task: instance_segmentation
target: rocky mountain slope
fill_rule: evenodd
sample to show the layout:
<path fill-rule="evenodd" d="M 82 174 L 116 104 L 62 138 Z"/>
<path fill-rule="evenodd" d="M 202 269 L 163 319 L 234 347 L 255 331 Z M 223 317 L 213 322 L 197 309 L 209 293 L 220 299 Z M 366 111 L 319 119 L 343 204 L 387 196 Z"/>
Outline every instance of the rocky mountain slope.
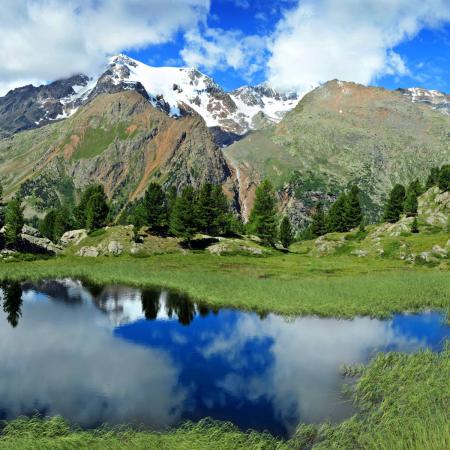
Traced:
<path fill-rule="evenodd" d="M 298 225 L 307 221 L 312 207 L 320 200 L 328 202 L 351 183 L 357 183 L 365 193 L 364 203 L 367 211 L 373 219 L 378 218 L 387 193 L 396 182 L 408 183 L 415 178 L 425 179 L 431 167 L 448 163 L 450 159 L 450 118 L 425 104 L 411 102 L 409 97 L 397 91 L 393 91 L 334 80 L 325 84 L 306 95 L 292 111 L 278 124 L 252 133 L 225 150 L 225 154 L 231 164 L 236 168 L 244 214 L 248 215 L 257 183 L 264 178 L 270 178 L 277 187 L 283 207 Z"/>
<path fill-rule="evenodd" d="M 53 121 L 67 118 L 76 112 L 79 107 L 91 101 L 99 94 L 113 93 L 125 90 L 136 90 L 146 97 L 153 106 L 163 111 L 171 117 L 180 117 L 193 110 L 203 118 L 216 137 L 219 144 L 226 144 L 238 138 L 250 130 L 281 120 L 284 114 L 295 106 L 298 101 L 297 93 L 281 94 L 268 86 L 262 85 L 254 87 L 246 86 L 229 93 L 225 91 L 210 78 L 195 69 L 170 67 L 151 67 L 124 55 L 119 55 L 110 59 L 104 72 L 100 77 L 91 79 L 84 75 L 80 75 L 39 87 L 27 86 L 10 91 L 5 97 L 0 98 L 0 136 L 6 136 L 16 132 L 38 127 Z"/>
<path fill-rule="evenodd" d="M 0 140 L 0 173 L 8 192 L 13 192 L 19 188 L 28 201 L 29 207 L 38 212 L 57 205 L 59 201 L 73 202 L 76 191 L 93 182 L 103 184 L 108 195 L 118 209 L 144 192 L 150 180 L 158 180 L 166 186 L 175 186 L 179 189 L 187 185 L 197 186 L 206 181 L 229 186 L 230 196 L 233 197 L 231 171 L 202 118 L 197 113 L 187 114 L 177 119 L 169 117 L 166 113 L 155 107 L 140 93 L 133 90 L 98 95 L 66 120 L 50 124 L 44 127 L 18 133 L 7 139 Z"/>

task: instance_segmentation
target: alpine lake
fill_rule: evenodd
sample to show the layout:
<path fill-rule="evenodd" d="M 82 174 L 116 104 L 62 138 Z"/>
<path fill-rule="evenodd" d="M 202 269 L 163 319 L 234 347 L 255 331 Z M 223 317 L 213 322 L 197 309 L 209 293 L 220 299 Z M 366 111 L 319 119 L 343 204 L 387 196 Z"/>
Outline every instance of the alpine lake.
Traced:
<path fill-rule="evenodd" d="M 129 424 L 159 430 L 208 417 L 233 423 L 242 429 L 266 430 L 275 436 L 289 437 L 299 423 L 339 422 L 352 415 L 354 408 L 350 399 L 344 393 L 345 385 L 355 381 L 342 375 L 342 365 L 367 364 L 377 352 L 396 351 L 409 353 L 428 348 L 439 352 L 450 335 L 448 323 L 441 313 L 432 311 L 415 314 L 398 314 L 386 320 L 364 317 L 347 320 L 313 317 L 285 317 L 273 314 L 262 315 L 230 309 L 214 309 L 192 302 L 183 295 L 162 290 L 146 290 L 122 286 L 96 286 L 71 278 L 36 282 L 6 282 L 2 284 L 0 318 L 0 419 L 12 419 L 22 415 L 60 415 L 83 428 L 91 429 L 104 424 Z"/>

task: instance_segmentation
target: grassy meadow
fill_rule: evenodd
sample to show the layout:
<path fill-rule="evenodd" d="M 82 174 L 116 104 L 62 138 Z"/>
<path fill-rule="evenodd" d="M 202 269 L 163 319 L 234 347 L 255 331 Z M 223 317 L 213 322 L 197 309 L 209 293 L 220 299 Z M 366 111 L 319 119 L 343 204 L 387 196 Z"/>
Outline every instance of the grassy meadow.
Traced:
<path fill-rule="evenodd" d="M 88 258 L 65 256 L 43 260 L 0 263 L 0 278 L 14 280 L 68 277 L 86 279 L 97 284 L 125 284 L 145 287 L 160 287 L 182 291 L 195 300 L 217 307 L 223 306 L 292 315 L 314 314 L 319 316 L 350 317 L 357 315 L 386 316 L 395 312 L 443 308 L 448 310 L 450 303 L 450 274 L 446 267 L 442 269 L 408 265 L 399 260 L 378 258 L 365 259 L 347 255 L 322 257 L 318 258 L 302 254 L 277 252 L 269 256 L 262 257 L 240 256 L 218 256 L 200 252 L 158 254 L 144 257 L 130 256 Z"/>

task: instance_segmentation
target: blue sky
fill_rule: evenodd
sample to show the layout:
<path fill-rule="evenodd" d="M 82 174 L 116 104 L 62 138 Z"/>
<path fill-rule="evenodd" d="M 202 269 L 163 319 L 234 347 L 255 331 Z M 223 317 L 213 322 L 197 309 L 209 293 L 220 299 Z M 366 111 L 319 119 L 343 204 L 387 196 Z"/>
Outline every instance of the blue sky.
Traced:
<path fill-rule="evenodd" d="M 244 84 L 255 84 L 267 81 L 279 89 L 305 91 L 332 78 L 393 88 L 419 86 L 450 92 L 450 0 L 2 0 L 0 55 L 0 95 L 11 88 L 30 83 L 44 83 L 76 73 L 96 74 L 104 68 L 107 57 L 122 52 L 143 62 L 154 65 L 195 66 L 229 90 Z"/>

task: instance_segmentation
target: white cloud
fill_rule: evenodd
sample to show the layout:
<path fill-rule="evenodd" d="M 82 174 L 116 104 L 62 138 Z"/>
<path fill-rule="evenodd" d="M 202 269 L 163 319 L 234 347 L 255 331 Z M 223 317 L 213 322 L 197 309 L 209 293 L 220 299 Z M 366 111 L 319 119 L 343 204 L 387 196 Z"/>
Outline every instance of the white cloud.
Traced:
<path fill-rule="evenodd" d="M 190 29 L 205 21 L 210 8 L 210 0 L 15 0 L 2 0 L 2 12 L 0 16 L 0 30 L 2 38 L 0 42 L 0 93 L 8 88 L 37 80 L 46 81 L 82 72 L 88 74 L 104 63 L 105 56 L 129 49 L 134 49 L 170 41 L 176 32 Z"/>
<path fill-rule="evenodd" d="M 408 74 L 407 62 L 392 49 L 400 43 L 414 37 L 424 27 L 434 28 L 450 20 L 450 2 L 446 0 L 302 0 L 295 8 L 285 11 L 283 18 L 278 24 L 269 46 L 271 53 L 268 63 L 268 77 L 270 82 L 280 88 L 306 90 L 322 82 L 335 78 L 367 84 L 384 74 L 401 75 Z"/>
<path fill-rule="evenodd" d="M 180 54 L 187 65 L 197 67 L 207 71 L 232 69 L 240 72 L 240 75 L 249 80 L 253 74 L 264 67 L 264 58 L 267 45 L 267 40 L 263 37 L 252 35 L 245 35 L 241 30 L 225 30 L 217 28 L 206 28 L 203 32 L 197 30 L 186 33 L 185 38 L 186 43 L 185 47 L 181 50 Z"/>

